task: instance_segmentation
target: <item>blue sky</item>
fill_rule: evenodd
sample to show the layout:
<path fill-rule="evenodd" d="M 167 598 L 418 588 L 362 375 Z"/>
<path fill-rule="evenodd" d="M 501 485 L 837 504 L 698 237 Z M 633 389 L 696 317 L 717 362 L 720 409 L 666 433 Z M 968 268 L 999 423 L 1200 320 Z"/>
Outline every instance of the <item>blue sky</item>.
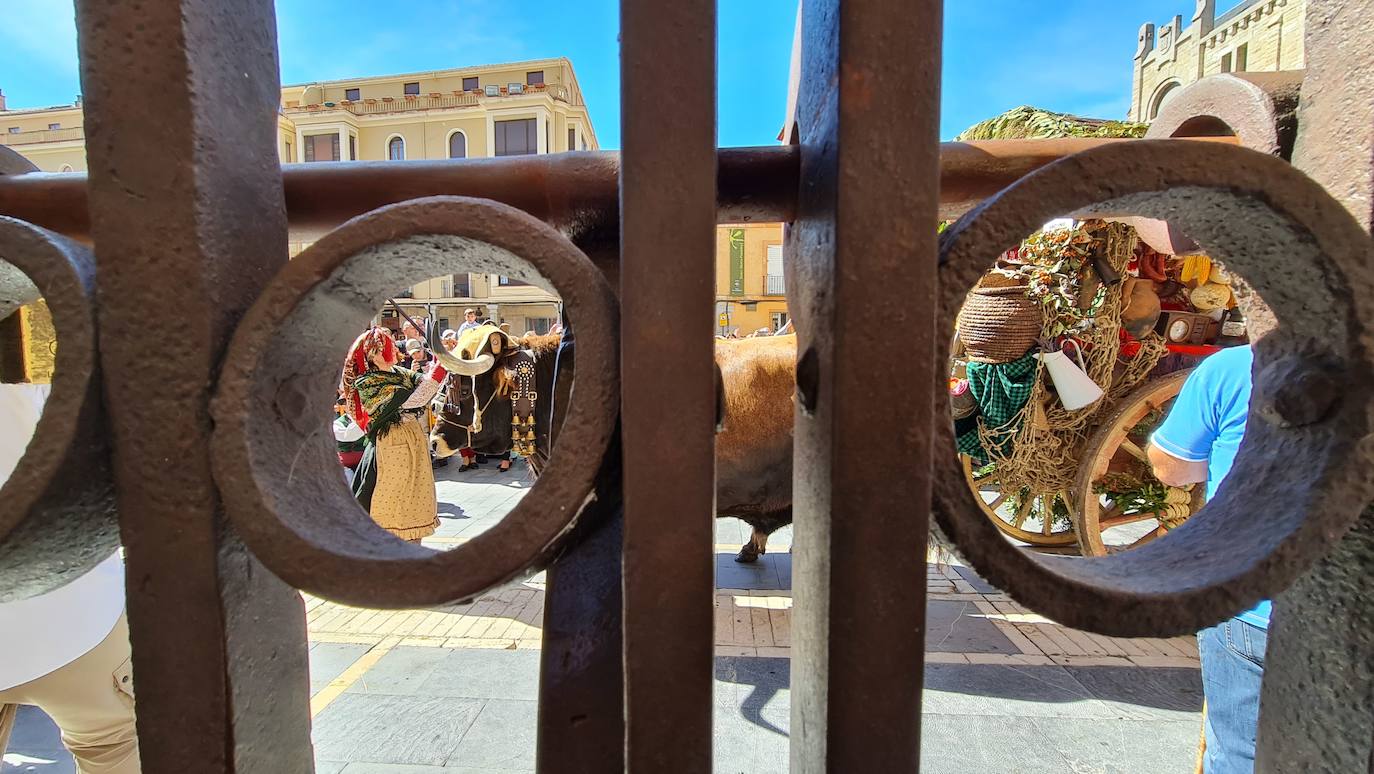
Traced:
<path fill-rule="evenodd" d="M 409 3 L 343 0 L 322 4 L 315 0 L 277 0 L 284 83 L 425 70 L 564 55 L 573 60 L 603 148 L 619 147 L 617 4 L 614 0 L 530 0 L 518 5 L 498 0 L 423 0 Z M 1179 13 L 1188 20 L 1194 3 L 1184 0 L 949 0 L 946 5 L 941 136 L 947 139 L 969 125 L 1021 104 L 1097 117 L 1123 118 L 1129 101 L 1132 57 L 1138 26 L 1146 20 L 1161 24 Z M 719 0 L 719 143 L 724 146 L 773 144 L 783 118 L 796 0 Z M 72 0 L 4 0 L 4 23 L 0 25 L 0 85 L 12 108 L 69 103 L 79 91 Z M 1219 14 L 1241 0 L 1218 0 Z M 663 84 L 667 93 L 691 84 Z"/>

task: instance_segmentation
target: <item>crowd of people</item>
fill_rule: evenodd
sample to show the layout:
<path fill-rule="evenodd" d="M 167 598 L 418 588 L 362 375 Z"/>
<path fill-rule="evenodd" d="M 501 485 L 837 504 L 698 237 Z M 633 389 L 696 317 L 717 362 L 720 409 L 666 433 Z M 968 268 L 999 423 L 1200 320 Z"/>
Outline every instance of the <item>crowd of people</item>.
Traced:
<path fill-rule="evenodd" d="M 338 417 L 333 424 L 339 462 L 356 498 L 378 525 L 400 539 L 417 543 L 437 529 L 437 503 L 433 468 L 449 465 L 449 459 L 434 456 L 428 438 L 435 419 L 434 403 L 452 402 L 449 392 L 456 377 L 449 375 L 426 347 L 426 337 L 413 321 L 407 320 L 397 335 L 383 326 L 372 326 L 355 340 L 345 361 L 337 402 Z M 497 455 L 482 455 L 470 448 L 460 449 L 460 474 L 492 461 L 503 474 L 511 469 L 510 451 Z M 460 328 L 444 330 L 439 339 L 446 351 L 455 350 L 463 333 L 491 321 L 481 319 L 477 309 L 466 309 Z M 501 323 L 499 327 L 509 333 L 509 324 Z"/>

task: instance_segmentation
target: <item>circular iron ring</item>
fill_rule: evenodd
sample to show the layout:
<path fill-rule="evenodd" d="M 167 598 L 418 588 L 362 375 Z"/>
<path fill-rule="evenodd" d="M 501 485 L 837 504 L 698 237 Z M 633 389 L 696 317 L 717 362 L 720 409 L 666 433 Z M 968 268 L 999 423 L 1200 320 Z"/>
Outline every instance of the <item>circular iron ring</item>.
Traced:
<path fill-rule="evenodd" d="M 59 340 L 50 395 L 25 452 L 0 490 L 0 604 L 43 594 L 68 583 L 109 557 L 120 544 L 99 377 L 94 309 L 95 260 L 88 250 L 61 236 L 19 220 L 0 216 L 0 316 L 41 298 L 47 302 Z"/>
<path fill-rule="evenodd" d="M 995 257 L 1056 216 L 1103 217 L 1138 215 L 1172 222 L 1247 281 L 1235 286 L 1246 312 L 1264 307 L 1249 293 L 1260 293 L 1280 325 L 1256 344 L 1255 391 L 1247 434 L 1232 471 L 1213 502 L 1167 537 L 1109 558 L 1079 558 L 1033 554 L 1003 540 L 971 498 L 955 455 L 952 428 L 947 420 L 936 423 L 945 454 L 937 454 L 934 506 L 937 524 L 980 573 L 1033 609 L 1065 625 L 1111 635 L 1169 635 L 1200 630 L 1281 591 L 1334 545 L 1374 495 L 1374 471 L 1369 454 L 1374 366 L 1370 324 L 1374 323 L 1374 245 L 1351 216 L 1317 184 L 1280 159 L 1241 148 L 1176 140 L 1144 140 L 1095 148 L 1063 159 L 1026 176 L 980 206 L 947 231 L 941 242 L 941 329 L 950 331 L 966 293 Z M 948 406 L 943 381 L 936 388 L 942 406 Z"/>
<path fill-rule="evenodd" d="M 594 476 L 613 435 L 618 404 L 617 310 L 612 290 L 588 258 L 556 230 L 518 209 L 485 199 L 443 196 L 418 199 L 378 209 L 343 224 L 289 262 L 242 321 L 230 346 L 212 413 L 216 419 L 214 469 L 232 523 L 264 565 L 293 586 L 342 602 L 375 607 L 415 607 L 468 599 L 537 567 L 571 526 L 592 491 Z M 555 288 L 579 334 L 576 382 L 558 442 L 567 452 L 555 453 L 534 487 L 498 525 L 452 551 L 440 552 L 399 541 L 377 526 L 345 487 L 329 423 L 344 352 L 397 287 L 457 271 L 487 272 Z"/>

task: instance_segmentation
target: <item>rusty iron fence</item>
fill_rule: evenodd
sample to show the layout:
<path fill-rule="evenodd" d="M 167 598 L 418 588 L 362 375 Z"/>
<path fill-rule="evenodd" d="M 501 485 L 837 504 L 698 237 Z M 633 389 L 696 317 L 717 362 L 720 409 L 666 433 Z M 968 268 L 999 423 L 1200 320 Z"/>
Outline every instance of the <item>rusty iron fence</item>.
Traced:
<path fill-rule="evenodd" d="M 1165 636 L 1201 629 L 1269 595 L 1278 598 L 1259 738 L 1259 771 L 1374 771 L 1374 518 L 1363 513 L 1374 491 L 1369 438 L 1374 412 L 1374 253 L 1369 236 L 1374 178 L 1374 9 L 1348 0 L 1308 0 L 1307 73 L 1282 77 L 1219 76 L 1188 88 L 1165 108 L 1147 139 L 938 143 L 941 2 L 808 0 L 803 5 L 786 146 L 749 149 L 715 148 L 715 3 L 622 1 L 623 151 L 505 159 L 280 166 L 275 142 L 280 77 L 272 0 L 161 0 L 136 6 L 77 1 L 89 175 L 40 175 L 14 154 L 0 155 L 0 253 L 46 296 L 61 340 L 51 406 L 0 501 L 0 600 L 32 596 L 70 579 L 123 543 L 144 771 L 154 774 L 311 771 L 305 617 L 297 589 L 352 603 L 395 608 L 462 600 L 537 569 L 549 569 L 540 687 L 538 765 L 542 772 L 709 772 L 711 765 L 713 423 L 711 356 L 713 228 L 718 221 L 787 220 L 788 299 L 799 336 L 795 436 L 795 600 L 791 759 L 794 772 L 918 771 L 927 541 L 932 523 L 980 572 L 1029 606 L 1067 625 L 1115 635 Z M 947 331 L 963 294 L 994 256 L 1054 215 L 1134 215 L 1168 221 L 1239 272 L 1238 292 L 1256 316 L 1280 323 L 1257 347 L 1254 416 L 1229 489 L 1169 538 L 1120 556 L 1089 560 L 1027 554 L 1002 540 L 975 506 L 958 469 L 942 396 Z M 559 362 L 560 454 L 506 521 L 449 554 L 388 539 L 337 483 L 327 443 L 304 417 L 326 416 L 339 354 L 393 286 L 457 271 L 548 278 L 564 300 L 570 328 Z M 664 82 L 691 83 L 671 113 L 660 108 Z M 317 243 L 288 264 L 287 230 Z M 937 245 L 936 220 L 959 217 Z M 838 465 L 859 456 L 882 464 Z"/>

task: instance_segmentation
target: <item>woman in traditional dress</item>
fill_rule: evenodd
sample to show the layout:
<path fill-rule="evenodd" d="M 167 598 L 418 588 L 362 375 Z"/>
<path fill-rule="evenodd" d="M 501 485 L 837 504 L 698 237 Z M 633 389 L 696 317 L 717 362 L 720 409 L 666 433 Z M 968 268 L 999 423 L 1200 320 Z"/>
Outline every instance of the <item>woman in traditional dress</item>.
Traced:
<path fill-rule="evenodd" d="M 447 372 L 437 363 L 425 374 L 397 366 L 399 352 L 393 337 L 384 329 L 375 326 L 356 339 L 344 368 L 343 387 L 350 414 L 367 435 L 364 455 L 354 480 L 354 492 L 377 524 L 400 539 L 415 543 L 435 532 L 437 525 L 437 501 L 428 440 L 419 417 L 436 393 Z"/>

